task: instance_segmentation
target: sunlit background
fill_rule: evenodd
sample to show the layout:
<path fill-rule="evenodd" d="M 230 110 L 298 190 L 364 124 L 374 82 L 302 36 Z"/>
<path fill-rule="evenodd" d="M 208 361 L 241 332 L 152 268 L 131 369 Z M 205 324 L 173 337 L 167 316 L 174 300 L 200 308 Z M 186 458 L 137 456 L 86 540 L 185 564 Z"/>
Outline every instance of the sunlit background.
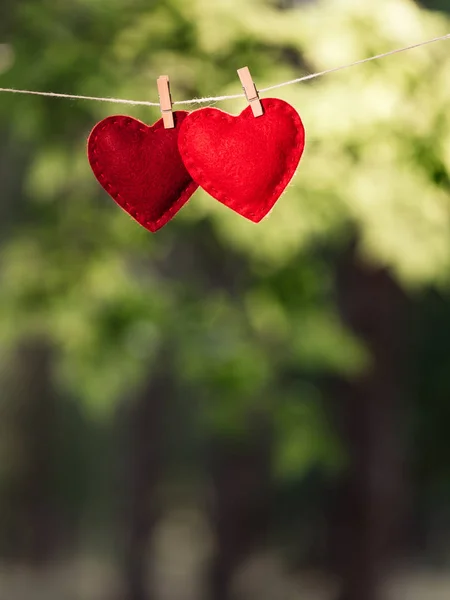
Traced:
<path fill-rule="evenodd" d="M 158 109 L 0 93 L 0 600 L 449 600 L 450 589 L 450 41 L 444 41 L 276 91 L 299 111 L 307 132 L 307 149 L 291 185 L 266 220 L 255 226 L 201 191 L 157 234 L 147 232 L 116 206 L 94 179 L 86 157 L 86 139 L 94 124 L 106 116 L 125 112 L 150 124 L 159 118 Z M 236 69 L 248 65 L 259 88 L 450 33 L 450 2 L 399 0 L 58 0 L 0 0 L 0 87 L 157 101 L 156 77 L 169 74 L 173 100 L 240 93 Z M 247 105 L 243 99 L 216 105 L 236 115 Z"/>

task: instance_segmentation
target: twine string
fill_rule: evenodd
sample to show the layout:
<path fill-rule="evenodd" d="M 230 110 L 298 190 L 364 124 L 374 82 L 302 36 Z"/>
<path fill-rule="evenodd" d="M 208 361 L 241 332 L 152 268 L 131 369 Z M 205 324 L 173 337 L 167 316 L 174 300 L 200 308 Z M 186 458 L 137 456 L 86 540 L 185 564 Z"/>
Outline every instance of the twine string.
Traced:
<path fill-rule="evenodd" d="M 322 71 L 303 76 L 299 78 L 284 82 L 268 87 L 260 89 L 258 93 L 262 94 L 286 86 L 303 82 L 376 60 L 414 49 L 440 41 L 446 40 L 450 38 L 450 33 L 441 36 L 376 55 Z M 26 90 L 11 88 L 0 88 L 0 93 L 8 93 L 30 95 L 77 100 L 94 101 L 137 106 L 160 106 L 159 102 L 153 102 L 107 97 L 100 97 L 49 92 L 30 90 Z M 239 94 L 197 98 L 187 100 L 176 101 L 172 104 L 174 105 L 205 104 L 246 97 L 244 93 Z"/>

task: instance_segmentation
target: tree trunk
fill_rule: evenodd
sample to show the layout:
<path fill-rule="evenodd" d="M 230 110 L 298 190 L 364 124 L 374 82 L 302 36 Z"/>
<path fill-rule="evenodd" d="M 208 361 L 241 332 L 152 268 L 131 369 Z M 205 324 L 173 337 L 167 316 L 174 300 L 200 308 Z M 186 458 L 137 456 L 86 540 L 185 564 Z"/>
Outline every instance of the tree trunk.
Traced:
<path fill-rule="evenodd" d="M 251 422 L 248 429 L 249 433 L 247 438 L 239 441 L 227 438 L 216 439 L 212 444 L 210 469 L 213 488 L 213 497 L 212 516 L 216 547 L 210 570 L 210 600 L 229 600 L 232 592 L 232 580 L 237 568 L 264 538 L 269 523 L 271 500 L 271 446 L 272 436 L 271 427 L 266 415 L 260 415 L 258 420 Z"/>
<path fill-rule="evenodd" d="M 6 450 L 10 455 L 11 465 L 10 478 L 5 492 L 6 496 L 4 500 L 9 508 L 5 508 L 9 522 L 5 524 L 10 545 L 6 552 L 10 558 L 24 561 L 34 566 L 41 566 L 53 558 L 56 552 L 57 536 L 55 496 L 55 461 L 56 403 L 57 399 L 52 380 L 52 352 L 48 344 L 42 339 L 26 339 L 20 343 L 14 356 L 5 384 L 6 407 L 8 426 L 12 428 L 15 442 L 12 448 Z"/>
<path fill-rule="evenodd" d="M 163 356 L 155 369 L 143 391 L 132 405 L 127 416 L 127 426 L 126 471 L 125 480 L 126 484 L 125 545 L 124 577 L 125 581 L 126 600 L 150 600 L 153 596 L 152 590 L 147 588 L 147 582 L 150 578 L 147 570 L 150 540 L 161 509 L 158 499 L 157 487 L 160 480 L 163 458 L 163 450 L 165 406 L 170 399 L 172 391 L 170 364 Z"/>
<path fill-rule="evenodd" d="M 364 342 L 372 357 L 372 365 L 361 377 L 352 381 L 341 381 L 337 388 L 343 438 L 347 446 L 350 460 L 348 471 L 339 491 L 336 512 L 335 548 L 338 559 L 338 568 L 343 584 L 340 600 L 377 600 L 380 596 L 380 586 L 383 569 L 392 557 L 400 528 L 402 504 L 405 487 L 405 471 L 403 463 L 401 416 L 404 355 L 406 333 L 404 327 L 406 300 L 398 286 L 388 272 L 365 264 L 357 258 L 354 245 L 345 255 L 337 270 L 337 286 L 338 300 L 342 317 L 347 326 Z"/>

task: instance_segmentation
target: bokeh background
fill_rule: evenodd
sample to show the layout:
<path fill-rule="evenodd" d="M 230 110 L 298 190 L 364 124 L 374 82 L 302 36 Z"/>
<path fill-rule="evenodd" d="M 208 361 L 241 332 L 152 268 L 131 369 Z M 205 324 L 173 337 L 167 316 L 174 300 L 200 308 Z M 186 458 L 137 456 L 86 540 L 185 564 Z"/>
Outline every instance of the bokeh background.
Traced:
<path fill-rule="evenodd" d="M 101 189 L 90 171 L 85 152 L 87 135 L 98 120 L 123 111 L 150 124 L 160 116 L 154 109 L 0 93 L 0 600 L 445 600 L 450 596 L 450 43 L 445 41 L 277 91 L 300 112 L 307 131 L 307 147 L 299 169 L 285 195 L 260 225 L 251 224 L 200 191 L 157 235 L 140 228 Z M 260 88 L 450 32 L 449 1 L 418 3 L 407 0 L 213 0 L 0 0 L 0 87 L 157 101 L 156 77 L 169 73 L 173 99 L 240 93 L 236 69 L 247 64 Z M 238 114 L 245 100 L 220 103 L 220 108 Z"/>

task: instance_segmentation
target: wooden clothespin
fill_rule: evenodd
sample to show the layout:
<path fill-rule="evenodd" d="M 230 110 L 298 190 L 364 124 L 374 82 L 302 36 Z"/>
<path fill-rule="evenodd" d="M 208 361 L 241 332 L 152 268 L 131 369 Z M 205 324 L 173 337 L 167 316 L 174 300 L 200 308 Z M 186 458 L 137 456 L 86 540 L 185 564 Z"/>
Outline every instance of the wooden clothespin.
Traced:
<path fill-rule="evenodd" d="M 161 111 L 163 119 L 164 127 L 166 129 L 175 127 L 173 114 L 172 109 L 172 102 L 170 93 L 169 78 L 168 76 L 160 76 L 157 80 L 157 84 Z"/>
<path fill-rule="evenodd" d="M 258 117 L 263 115 L 263 107 L 260 100 L 256 87 L 253 81 L 248 67 L 244 67 L 237 70 L 237 72 L 244 90 L 247 99 L 252 109 L 254 117 Z"/>

